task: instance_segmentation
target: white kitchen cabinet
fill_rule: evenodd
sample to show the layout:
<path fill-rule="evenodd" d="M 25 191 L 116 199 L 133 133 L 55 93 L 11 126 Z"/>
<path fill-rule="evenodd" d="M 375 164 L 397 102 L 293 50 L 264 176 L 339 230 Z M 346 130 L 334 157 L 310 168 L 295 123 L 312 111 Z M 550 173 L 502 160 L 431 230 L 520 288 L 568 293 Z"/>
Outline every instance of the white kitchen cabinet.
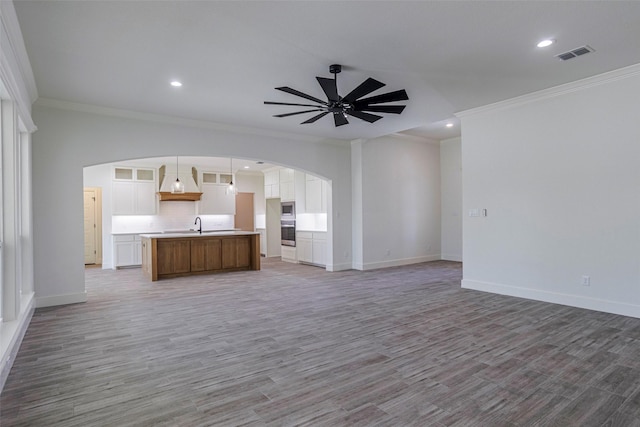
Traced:
<path fill-rule="evenodd" d="M 288 168 L 284 168 L 279 170 L 280 197 L 282 201 L 295 201 L 295 184 L 294 180 L 295 172 L 293 169 Z"/>
<path fill-rule="evenodd" d="M 326 232 L 320 232 L 300 231 L 296 233 L 296 240 L 297 258 L 298 262 L 306 263 L 321 266 L 326 266 L 326 253 L 327 249 Z"/>
<path fill-rule="evenodd" d="M 114 264 L 116 268 L 120 267 L 137 266 L 142 264 L 142 253 L 141 240 L 139 235 L 129 234 L 124 235 L 113 235 L 114 251 Z"/>
<path fill-rule="evenodd" d="M 282 261 L 292 262 L 295 263 L 297 262 L 296 253 L 296 247 L 286 246 L 281 246 L 281 257 Z"/>
<path fill-rule="evenodd" d="M 279 169 L 279 192 L 281 201 L 294 201 L 295 197 L 294 190 L 293 169 L 285 168 Z"/>
<path fill-rule="evenodd" d="M 198 214 L 205 214 L 230 215 L 235 215 L 235 194 L 227 194 L 228 184 L 217 184 L 205 183 L 203 182 L 201 186 L 202 195 L 199 204 Z"/>
<path fill-rule="evenodd" d="M 116 181 L 112 181 L 112 215 L 124 215 L 135 214 L 135 192 L 136 194 L 134 182 Z"/>
<path fill-rule="evenodd" d="M 312 239 L 312 232 L 296 232 L 296 238 L 297 260 L 300 262 L 309 263 L 313 262 L 312 250 L 313 246 Z"/>
<path fill-rule="evenodd" d="M 264 177 L 265 197 L 266 199 L 271 198 L 280 198 L 280 186 L 279 169 L 264 171 Z"/>
<path fill-rule="evenodd" d="M 305 213 L 327 213 L 326 200 L 326 181 L 312 175 L 306 174 L 305 191 Z"/>
<path fill-rule="evenodd" d="M 325 266 L 326 264 L 327 241 L 325 232 L 312 232 L 312 263 L 316 265 Z"/>
<path fill-rule="evenodd" d="M 129 167 L 116 167 L 113 169 L 112 190 L 112 215 L 152 215 L 156 214 L 157 199 L 156 194 L 156 174 L 154 169 Z"/>
<path fill-rule="evenodd" d="M 157 197 L 156 190 L 156 186 L 155 182 L 135 182 L 135 204 L 136 202 L 135 210 L 137 214 L 144 215 L 152 215 L 156 214 Z"/>
<path fill-rule="evenodd" d="M 282 185 L 282 183 L 293 182 L 294 180 L 294 170 L 290 168 L 283 168 L 279 170 L 279 181 Z"/>
<path fill-rule="evenodd" d="M 285 183 L 280 183 L 280 195 L 281 201 L 285 202 L 288 201 L 295 201 L 294 183 L 292 182 L 287 182 Z"/>

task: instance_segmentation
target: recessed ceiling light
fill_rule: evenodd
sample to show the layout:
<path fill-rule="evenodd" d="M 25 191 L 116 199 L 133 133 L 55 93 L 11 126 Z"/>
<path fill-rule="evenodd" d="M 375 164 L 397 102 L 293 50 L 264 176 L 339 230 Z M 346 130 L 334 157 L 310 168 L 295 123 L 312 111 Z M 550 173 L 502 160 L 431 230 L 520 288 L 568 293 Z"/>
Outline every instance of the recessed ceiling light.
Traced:
<path fill-rule="evenodd" d="M 171 86 L 176 87 L 181 87 L 182 85 L 183 84 L 179 81 L 175 80 L 170 82 Z"/>
<path fill-rule="evenodd" d="M 247 165 L 248 166 L 244 166 L 244 169 L 247 169 L 251 168 Z"/>
<path fill-rule="evenodd" d="M 450 128 L 453 127 L 453 123 L 448 123 L 447 122 L 446 127 Z"/>
<path fill-rule="evenodd" d="M 537 45 L 537 47 L 544 48 L 542 47 L 547 47 L 555 43 L 555 40 L 553 39 L 547 39 L 540 41 Z"/>

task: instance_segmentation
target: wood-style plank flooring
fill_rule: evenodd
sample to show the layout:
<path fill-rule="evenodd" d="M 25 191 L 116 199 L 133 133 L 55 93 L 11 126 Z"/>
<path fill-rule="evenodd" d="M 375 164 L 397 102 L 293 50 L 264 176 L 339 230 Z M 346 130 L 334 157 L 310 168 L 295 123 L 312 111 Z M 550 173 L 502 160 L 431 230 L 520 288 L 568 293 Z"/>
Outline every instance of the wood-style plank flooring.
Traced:
<path fill-rule="evenodd" d="M 626 317 L 461 289 L 461 264 L 441 261 L 365 272 L 353 271 L 328 273 L 321 269 L 269 260 L 263 263 L 264 270 L 146 282 L 139 269 L 113 271 L 87 268 L 88 303 L 36 310 L 0 399 L 0 426 L 11 426 L 300 426 L 640 426 L 640 319 Z"/>

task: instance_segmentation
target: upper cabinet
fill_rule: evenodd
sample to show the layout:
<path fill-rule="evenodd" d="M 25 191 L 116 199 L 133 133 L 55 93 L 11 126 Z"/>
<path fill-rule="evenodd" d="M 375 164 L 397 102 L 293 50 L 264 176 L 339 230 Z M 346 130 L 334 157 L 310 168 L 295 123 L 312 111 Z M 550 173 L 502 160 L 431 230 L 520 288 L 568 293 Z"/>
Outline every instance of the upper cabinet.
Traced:
<path fill-rule="evenodd" d="M 327 185 L 326 181 L 312 175 L 306 174 L 305 189 L 305 207 L 306 213 L 327 213 L 327 205 L 326 201 L 327 197 Z"/>
<path fill-rule="evenodd" d="M 280 198 L 282 202 L 287 202 L 296 201 L 296 214 L 309 213 L 327 213 L 327 182 L 324 180 L 315 176 L 289 168 L 275 168 L 264 171 L 265 199 Z"/>
<path fill-rule="evenodd" d="M 264 175 L 265 199 L 273 198 L 280 198 L 280 172 L 278 168 L 273 170 L 265 171 Z"/>
<path fill-rule="evenodd" d="M 199 204 L 198 214 L 229 215 L 235 215 L 235 194 L 227 194 L 228 187 L 233 178 L 232 174 L 228 173 L 210 172 L 202 172 L 201 187 L 202 195 Z"/>
<path fill-rule="evenodd" d="M 289 201 L 295 201 L 295 193 L 294 174 L 294 170 L 289 168 L 284 168 L 279 170 L 280 197 L 282 202 Z"/>
<path fill-rule="evenodd" d="M 112 178 L 112 215 L 153 215 L 157 213 L 156 188 L 156 173 L 155 169 L 148 168 L 126 167 L 114 167 Z"/>

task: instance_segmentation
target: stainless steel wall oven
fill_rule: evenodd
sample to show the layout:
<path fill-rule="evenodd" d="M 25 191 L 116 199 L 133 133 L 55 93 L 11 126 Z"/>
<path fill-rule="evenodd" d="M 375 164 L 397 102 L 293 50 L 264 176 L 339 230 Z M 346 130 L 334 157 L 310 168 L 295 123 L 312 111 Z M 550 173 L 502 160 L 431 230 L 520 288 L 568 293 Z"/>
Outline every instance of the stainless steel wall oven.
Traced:
<path fill-rule="evenodd" d="M 281 245 L 285 246 L 289 246 L 296 247 L 296 231 L 295 220 L 281 219 Z"/>

